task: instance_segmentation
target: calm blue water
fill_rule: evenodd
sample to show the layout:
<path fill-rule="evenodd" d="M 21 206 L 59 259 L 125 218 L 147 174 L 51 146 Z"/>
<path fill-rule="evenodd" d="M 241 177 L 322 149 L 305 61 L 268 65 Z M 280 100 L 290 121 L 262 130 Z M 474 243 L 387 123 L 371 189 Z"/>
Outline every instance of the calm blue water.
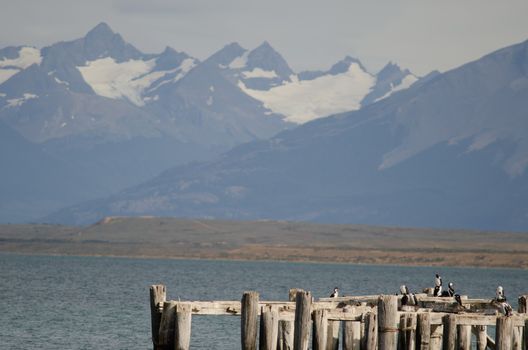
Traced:
<path fill-rule="evenodd" d="M 439 271 L 445 282 L 453 281 L 458 288 L 458 292 L 473 297 L 492 297 L 497 284 L 503 285 L 511 301 L 528 291 L 528 271 L 511 269 L 487 269 L 415 267 L 259 262 L 181 260 L 137 259 L 94 257 L 59 257 L 0 254 L 0 349 L 151 349 L 150 330 L 149 285 L 160 283 L 167 285 L 168 298 L 187 300 L 239 300 L 244 290 L 258 290 L 263 300 L 286 300 L 289 289 L 294 287 L 312 291 L 315 297 L 328 296 L 334 286 L 338 285 L 344 294 L 357 294 L 396 293 L 400 284 L 405 283 L 414 291 L 432 285 L 434 273 Z M 193 320 L 192 349 L 239 349 L 239 317 L 201 317 L 195 316 Z"/>

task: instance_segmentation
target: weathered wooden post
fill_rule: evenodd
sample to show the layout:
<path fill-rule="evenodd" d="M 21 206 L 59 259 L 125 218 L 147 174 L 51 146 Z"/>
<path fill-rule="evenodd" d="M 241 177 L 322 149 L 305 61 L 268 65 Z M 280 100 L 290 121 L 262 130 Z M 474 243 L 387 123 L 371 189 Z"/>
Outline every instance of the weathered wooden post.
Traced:
<path fill-rule="evenodd" d="M 365 350 L 377 350 L 378 329 L 377 315 L 371 312 L 368 312 L 365 318 L 365 323 L 366 343 Z"/>
<path fill-rule="evenodd" d="M 319 309 L 321 310 L 314 310 L 313 315 L 313 337 L 312 350 L 325 350 L 327 341 L 327 329 L 328 323 L 327 314 L 327 310 Z"/>
<path fill-rule="evenodd" d="M 343 321 L 343 329 L 342 344 L 343 350 L 360 350 L 361 345 L 361 323 L 356 321 Z"/>
<path fill-rule="evenodd" d="M 417 323 L 417 350 L 430 350 L 431 335 L 430 314 L 428 313 L 422 313 L 418 314 Z"/>
<path fill-rule="evenodd" d="M 399 322 L 398 313 L 398 297 L 394 295 L 382 295 L 378 300 L 378 338 L 379 350 L 396 350 L 398 343 L 398 326 Z"/>
<path fill-rule="evenodd" d="M 158 343 L 160 349 L 165 350 L 173 350 L 175 346 L 175 316 L 176 306 L 177 302 L 173 301 L 167 301 L 163 303 L 163 310 L 161 319 L 160 323 Z"/>
<path fill-rule="evenodd" d="M 310 292 L 302 291 L 298 291 L 296 295 L 295 323 L 294 328 L 294 350 L 307 350 L 309 345 L 310 331 L 311 311 L 312 297 Z"/>
<path fill-rule="evenodd" d="M 409 314 L 407 315 L 403 315 L 400 320 L 400 329 L 401 327 L 400 336 L 400 349 L 405 350 L 415 350 L 416 344 L 416 314 Z"/>
<path fill-rule="evenodd" d="M 327 341 L 326 350 L 338 350 L 339 348 L 339 334 L 341 321 L 332 320 L 328 321 L 327 332 Z"/>
<path fill-rule="evenodd" d="M 191 331 L 192 317 L 192 307 L 191 303 L 187 302 L 180 302 L 176 304 L 175 315 L 176 320 L 175 323 L 175 350 L 189 350 L 190 348 Z"/>
<path fill-rule="evenodd" d="M 488 339 L 487 332 L 487 326 L 481 325 L 477 325 L 479 326 L 475 326 L 475 330 L 477 343 L 477 350 L 486 350 L 487 344 L 487 337 Z"/>
<path fill-rule="evenodd" d="M 513 325 L 512 318 L 507 316 L 501 316 L 497 317 L 496 324 L 496 336 L 495 338 L 496 350 L 512 350 Z"/>
<path fill-rule="evenodd" d="M 443 333 L 444 331 L 443 340 L 443 350 L 456 350 L 456 340 L 457 330 L 456 317 L 454 314 L 450 314 L 443 317 Z"/>
<path fill-rule="evenodd" d="M 166 286 L 162 285 L 150 285 L 150 299 L 151 321 L 151 330 L 153 346 L 154 350 L 159 350 L 159 341 L 158 343 L 159 335 L 159 331 L 162 313 L 159 310 L 159 304 L 166 301 Z"/>
<path fill-rule="evenodd" d="M 471 326 L 463 325 L 458 325 L 457 340 L 458 346 L 458 350 L 471 350 Z"/>
<path fill-rule="evenodd" d="M 259 347 L 260 350 L 276 350 L 278 343 L 278 330 L 279 314 L 277 309 L 273 307 L 269 306 L 263 306 L 261 312 Z"/>
<path fill-rule="evenodd" d="M 522 295 L 518 297 L 518 313 L 528 313 L 528 295 Z"/>
<path fill-rule="evenodd" d="M 254 291 L 248 291 L 243 294 L 241 302 L 241 342 L 242 350 L 256 350 L 257 348 L 258 313 L 259 293 Z"/>
<path fill-rule="evenodd" d="M 522 341 L 523 335 L 522 337 L 523 331 L 523 327 L 519 327 L 515 326 L 513 328 L 512 348 L 514 350 L 522 350 Z"/>
<path fill-rule="evenodd" d="M 286 320 L 279 320 L 279 325 L 278 346 L 277 349 L 280 350 L 293 350 L 294 340 L 293 342 L 294 336 L 294 331 L 293 329 L 294 325 L 292 321 Z"/>
<path fill-rule="evenodd" d="M 430 350 L 441 350 L 442 346 L 443 330 L 443 325 L 431 325 L 430 347 Z"/>
<path fill-rule="evenodd" d="M 293 288 L 289 289 L 289 299 L 287 299 L 291 302 L 295 302 L 296 301 L 296 297 L 298 292 L 305 291 L 302 289 L 296 288 Z"/>

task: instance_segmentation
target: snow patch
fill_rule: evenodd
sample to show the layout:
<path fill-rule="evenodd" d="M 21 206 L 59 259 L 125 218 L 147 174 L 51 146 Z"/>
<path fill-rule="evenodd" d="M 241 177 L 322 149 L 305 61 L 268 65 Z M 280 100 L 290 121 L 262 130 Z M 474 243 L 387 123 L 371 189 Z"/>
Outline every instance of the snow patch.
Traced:
<path fill-rule="evenodd" d="M 161 71 L 153 71 L 156 64 L 156 59 L 146 60 L 131 60 L 121 63 L 117 63 L 111 56 L 93 61 L 90 61 L 84 66 L 77 67 L 84 79 L 98 95 L 114 99 L 125 98 L 137 106 L 142 106 L 146 103 L 142 96 L 143 92 L 155 82 L 167 74 L 179 72 L 177 76 L 170 81 L 176 81 L 182 78 L 195 64 L 194 59 L 189 58 L 184 60 L 179 67 L 171 70 Z"/>
<path fill-rule="evenodd" d="M 348 71 L 340 74 L 323 76 L 312 80 L 299 80 L 297 76 L 290 76 L 291 81 L 265 91 L 248 89 L 242 81 L 238 82 L 239 87 L 248 95 L 262 102 L 264 107 L 276 113 L 284 115 L 289 122 L 304 123 L 322 117 L 337 113 L 359 109 L 361 101 L 375 84 L 375 77 L 361 69 L 358 63 L 352 63 L 349 67 Z"/>
<path fill-rule="evenodd" d="M 245 53 L 240 56 L 235 58 L 228 66 L 229 68 L 234 69 L 241 69 L 245 67 L 246 67 L 247 63 L 248 55 L 249 55 L 249 51 L 246 51 Z"/>
<path fill-rule="evenodd" d="M 210 106 L 213 104 L 213 97 L 211 96 L 209 96 L 206 102 L 207 105 Z"/>
<path fill-rule="evenodd" d="M 34 64 L 40 64 L 42 60 L 42 56 L 41 55 L 40 50 L 32 47 L 22 47 L 19 52 L 19 57 L 12 59 L 4 59 L 0 60 L 0 68 L 7 67 L 15 67 L 20 69 L 24 69 Z"/>
<path fill-rule="evenodd" d="M 376 102 L 382 100 L 386 98 L 392 94 L 397 91 L 403 90 L 408 88 L 418 80 L 418 78 L 412 74 L 408 74 L 402 79 L 401 83 L 395 86 L 391 83 L 391 87 L 389 91 L 384 95 L 378 98 L 373 102 Z"/>
<path fill-rule="evenodd" d="M 69 86 L 69 82 L 63 81 L 56 77 L 54 77 L 54 79 L 57 83 L 62 84 L 68 86 Z"/>
<path fill-rule="evenodd" d="M 247 71 L 241 72 L 245 79 L 246 78 L 266 78 L 270 79 L 278 77 L 278 76 L 275 71 L 267 71 L 260 68 L 255 68 L 251 71 Z"/>
<path fill-rule="evenodd" d="M 18 107 L 25 103 L 28 100 L 38 98 L 38 96 L 30 93 L 24 93 L 22 98 L 8 99 L 7 102 L 7 107 L 12 107 L 10 108 L 17 107 Z"/>
<path fill-rule="evenodd" d="M 14 75 L 20 71 L 21 70 L 15 69 L 0 69 L 0 84 L 1 84 L 9 79 Z"/>

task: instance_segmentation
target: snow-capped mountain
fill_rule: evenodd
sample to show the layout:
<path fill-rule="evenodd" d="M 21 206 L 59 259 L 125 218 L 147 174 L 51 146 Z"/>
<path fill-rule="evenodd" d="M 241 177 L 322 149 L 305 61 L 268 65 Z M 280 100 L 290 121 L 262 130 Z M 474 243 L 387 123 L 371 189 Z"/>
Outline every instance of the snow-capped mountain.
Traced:
<path fill-rule="evenodd" d="M 46 198 L 27 198 L 25 214 L 29 218 L 70 202 L 116 191 L 143 181 L 170 167 L 191 161 L 207 160 L 241 143 L 268 138 L 299 123 L 346 110 L 356 109 L 365 104 L 364 96 L 372 95 L 371 101 L 384 97 L 406 85 L 404 78 L 392 73 L 379 78 L 367 72 L 358 60 L 347 58 L 326 71 L 295 73 L 281 55 L 266 42 L 249 51 L 235 43 L 229 44 L 202 62 L 186 53 L 168 47 L 161 53 L 149 54 L 141 52 L 104 23 L 100 23 L 81 38 L 56 43 L 41 49 L 26 46 L 8 47 L 0 50 L 0 122 L 49 155 L 67 164 L 60 169 L 81 169 L 88 179 L 94 179 L 93 190 L 78 191 L 46 207 Z M 72 185 L 67 190 L 75 192 L 77 187 Z"/>
<path fill-rule="evenodd" d="M 92 222 L 109 215 L 152 215 L 238 219 L 270 219 L 408 226 L 467 228 L 493 230 L 528 230 L 528 40 L 496 51 L 479 59 L 447 72 L 434 74 L 408 88 L 358 110 L 316 120 L 279 134 L 271 139 L 241 145 L 213 161 L 174 168 L 138 186 L 132 187 L 113 196 L 85 203 L 64 210 L 47 219 L 57 222 Z M 402 77 L 394 66 L 388 66 L 379 77 L 382 82 L 393 75 Z M 381 97 L 393 88 L 390 83 L 376 95 Z"/>
<path fill-rule="evenodd" d="M 235 43 L 228 45 L 211 57 L 208 61 L 222 70 L 222 74 L 227 77 L 248 95 L 261 102 L 268 114 L 275 114 L 284 116 L 285 120 L 298 124 L 337 113 L 359 109 L 363 106 L 387 97 L 394 92 L 407 88 L 419 79 L 408 70 L 401 70 L 397 65 L 390 63 L 376 75 L 369 73 L 359 60 L 348 56 L 335 64 L 328 71 L 307 71 L 295 74 L 280 54 L 273 49 L 269 43 L 265 42 L 250 52 Z"/>

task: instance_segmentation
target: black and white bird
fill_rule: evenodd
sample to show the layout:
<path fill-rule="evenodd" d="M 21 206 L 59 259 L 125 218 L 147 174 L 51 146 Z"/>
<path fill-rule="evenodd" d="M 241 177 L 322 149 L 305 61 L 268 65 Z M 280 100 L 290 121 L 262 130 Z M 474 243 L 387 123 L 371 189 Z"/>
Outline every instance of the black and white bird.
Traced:
<path fill-rule="evenodd" d="M 401 300 L 401 302 L 402 306 L 409 305 L 418 305 L 418 302 L 415 294 L 410 292 L 408 287 L 405 285 L 401 285 L 400 288 L 400 292 L 403 296 Z"/>
<path fill-rule="evenodd" d="M 448 285 L 448 290 L 442 292 L 441 296 L 444 297 L 453 297 L 455 294 L 454 284 L 451 282 L 449 282 Z"/>
<path fill-rule="evenodd" d="M 330 296 L 331 298 L 335 298 L 338 297 L 339 293 L 339 291 L 338 287 L 335 287 L 332 294 Z"/>
<path fill-rule="evenodd" d="M 442 295 L 442 279 L 440 275 L 439 274 L 435 274 L 435 286 L 434 290 L 433 295 L 438 297 Z"/>
<path fill-rule="evenodd" d="M 513 312 L 513 308 L 512 307 L 507 301 L 507 299 L 505 295 L 504 289 L 502 286 L 498 286 L 496 290 L 496 296 L 494 300 L 493 299 L 493 303 L 498 309 L 501 313 L 507 316 L 512 316 Z"/>

